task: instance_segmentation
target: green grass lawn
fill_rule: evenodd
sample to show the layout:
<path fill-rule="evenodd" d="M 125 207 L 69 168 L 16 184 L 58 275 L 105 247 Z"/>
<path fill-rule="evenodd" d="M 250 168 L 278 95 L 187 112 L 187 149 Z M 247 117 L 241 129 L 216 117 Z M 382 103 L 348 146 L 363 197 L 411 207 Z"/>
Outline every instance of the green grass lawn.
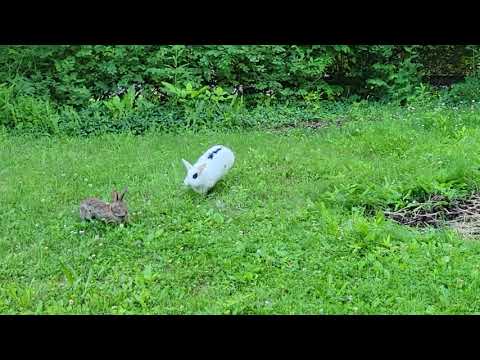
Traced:
<path fill-rule="evenodd" d="M 451 230 L 441 229 L 416 230 L 399 225 L 383 217 L 381 211 L 385 206 L 402 205 L 422 193 L 441 193 L 453 198 L 463 196 L 480 184 L 480 132 L 478 111 L 411 113 L 403 117 L 393 112 L 375 121 L 352 120 L 339 128 L 277 132 L 260 131 L 180 135 L 149 134 L 143 137 L 121 135 L 84 139 L 0 137 L 0 313 L 144 314 L 349 314 L 480 313 L 480 244 L 475 240 L 463 239 Z M 223 144 L 232 148 L 236 154 L 236 163 L 225 179 L 206 198 L 182 187 L 184 170 L 180 158 L 195 161 L 210 145 Z M 80 222 L 78 206 L 81 200 L 92 195 L 108 200 L 113 186 L 130 188 L 126 197 L 132 222 L 126 227 Z"/>

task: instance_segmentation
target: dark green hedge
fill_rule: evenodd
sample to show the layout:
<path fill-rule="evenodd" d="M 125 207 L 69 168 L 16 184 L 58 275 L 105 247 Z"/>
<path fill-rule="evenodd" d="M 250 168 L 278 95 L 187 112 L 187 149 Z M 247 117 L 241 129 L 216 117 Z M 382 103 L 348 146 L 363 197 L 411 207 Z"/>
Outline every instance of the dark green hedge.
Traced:
<path fill-rule="evenodd" d="M 266 93 L 277 98 L 312 96 L 323 100 L 354 95 L 377 98 L 404 99 L 421 80 L 438 77 L 456 77 L 460 79 L 473 71 L 474 47 L 462 46 L 292 46 L 265 45 L 261 46 L 99 46 L 9 46 L 0 48 L 0 83 L 14 83 L 19 91 L 23 94 L 49 97 L 54 103 L 81 107 L 86 105 L 90 99 L 97 99 L 117 93 L 133 85 L 157 91 L 157 96 L 161 97 L 162 82 L 181 84 L 191 82 L 194 86 L 217 85 L 232 92 L 236 88 L 252 96 Z"/>
<path fill-rule="evenodd" d="M 446 85 L 460 81 L 467 77 L 467 81 L 456 84 L 442 101 L 451 103 L 474 102 L 479 100 L 480 84 L 478 76 L 478 46 L 419 46 L 321 45 L 299 46 L 290 45 L 222 46 L 0 46 L 0 127 L 21 132 L 53 134 L 84 135 L 128 131 L 139 133 L 152 129 L 212 128 L 217 127 L 229 128 L 246 127 L 259 122 L 251 120 L 251 113 L 257 108 L 268 109 L 271 104 L 287 105 L 292 102 L 306 109 L 318 109 L 321 100 L 341 100 L 354 101 L 362 99 L 377 100 L 403 104 L 428 100 L 432 89 L 425 84 Z"/>

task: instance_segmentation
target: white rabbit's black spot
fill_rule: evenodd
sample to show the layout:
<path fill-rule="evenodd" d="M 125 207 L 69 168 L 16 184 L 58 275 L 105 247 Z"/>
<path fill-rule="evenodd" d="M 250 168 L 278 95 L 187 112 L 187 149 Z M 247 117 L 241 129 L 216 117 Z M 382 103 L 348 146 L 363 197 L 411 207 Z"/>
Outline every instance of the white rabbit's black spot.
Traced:
<path fill-rule="evenodd" d="M 198 177 L 198 173 L 194 173 L 196 174 L 193 174 L 192 178 L 193 176 L 193 179 L 196 179 Z"/>
<path fill-rule="evenodd" d="M 208 155 L 208 159 L 213 159 L 213 156 L 221 150 L 223 148 L 218 148 L 212 152 Z"/>

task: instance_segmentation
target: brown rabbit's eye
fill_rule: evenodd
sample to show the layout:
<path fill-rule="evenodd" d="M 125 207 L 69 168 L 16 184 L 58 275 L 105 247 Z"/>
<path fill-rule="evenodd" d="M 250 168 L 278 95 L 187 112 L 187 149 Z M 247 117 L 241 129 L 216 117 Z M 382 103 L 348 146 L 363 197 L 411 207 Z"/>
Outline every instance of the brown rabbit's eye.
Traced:
<path fill-rule="evenodd" d="M 196 179 L 198 177 L 198 173 L 194 173 L 196 174 L 193 174 L 192 178 L 193 176 L 193 179 Z"/>

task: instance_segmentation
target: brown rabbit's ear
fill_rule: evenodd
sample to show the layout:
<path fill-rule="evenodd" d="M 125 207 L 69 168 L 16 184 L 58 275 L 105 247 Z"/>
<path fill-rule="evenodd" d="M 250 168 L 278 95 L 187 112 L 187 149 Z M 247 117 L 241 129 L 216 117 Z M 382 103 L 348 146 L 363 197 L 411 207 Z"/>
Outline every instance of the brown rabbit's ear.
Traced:
<path fill-rule="evenodd" d="M 118 201 L 118 194 L 116 190 L 114 189 L 113 188 L 112 195 L 112 200 L 113 202 Z"/>
<path fill-rule="evenodd" d="M 119 195 L 119 200 L 122 201 L 124 197 L 128 190 L 128 187 L 126 187 L 121 195 Z"/>

